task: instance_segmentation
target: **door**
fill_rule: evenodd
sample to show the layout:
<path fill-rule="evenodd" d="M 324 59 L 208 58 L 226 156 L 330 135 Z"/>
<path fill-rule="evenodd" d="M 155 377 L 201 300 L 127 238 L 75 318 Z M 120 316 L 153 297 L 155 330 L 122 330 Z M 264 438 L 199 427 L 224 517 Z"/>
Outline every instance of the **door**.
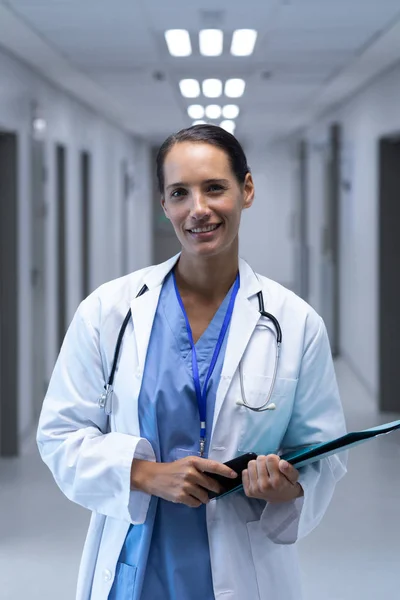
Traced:
<path fill-rule="evenodd" d="M 161 194 L 158 188 L 158 183 L 154 174 L 153 179 L 153 262 L 157 264 L 165 261 L 175 255 L 182 249 L 179 241 L 170 222 L 165 215 L 161 203 Z M 152 153 L 153 165 L 156 162 L 157 148 L 153 148 Z"/>
<path fill-rule="evenodd" d="M 130 246 L 129 239 L 130 223 L 131 213 L 129 203 L 130 205 L 131 187 L 131 179 L 129 174 L 127 161 L 123 160 L 121 164 L 121 170 L 120 174 L 121 178 L 122 202 L 122 207 L 121 214 L 122 218 L 121 227 L 121 261 L 122 275 L 126 275 L 129 271 Z"/>
<path fill-rule="evenodd" d="M 326 154 L 325 169 L 325 191 L 323 201 L 322 250 L 320 283 L 321 313 L 326 325 L 329 337 L 333 356 L 337 356 L 339 352 L 339 232 L 340 158 L 341 132 L 340 125 L 335 124 L 330 127 L 328 147 Z"/>
<path fill-rule="evenodd" d="M 399 266 L 400 248 L 400 236 L 398 230 L 400 219 L 400 140 L 386 138 L 381 140 L 379 146 L 380 179 L 379 194 L 379 330 L 379 403 L 382 411 L 400 412 L 400 400 L 398 390 L 399 361 L 400 353 L 400 270 Z"/>
<path fill-rule="evenodd" d="M 45 311 L 45 266 L 46 212 L 45 191 L 46 177 L 44 141 L 32 138 L 31 143 L 31 200 L 32 204 L 31 237 L 31 250 L 32 320 L 32 395 L 34 419 L 38 418 L 47 386 L 46 378 L 45 345 L 46 336 L 45 331 L 46 324 Z"/>
<path fill-rule="evenodd" d="M 16 456 L 18 452 L 18 301 L 18 190 L 17 186 L 18 160 L 17 136 L 13 133 L 0 133 L 0 238 L 1 242 L 0 263 L 0 456 Z"/>
<path fill-rule="evenodd" d="M 60 348 L 66 332 L 67 324 L 67 290 L 66 235 L 66 148 L 59 143 L 56 147 L 56 186 L 57 216 L 57 242 L 58 258 L 57 281 L 58 307 L 58 345 Z"/>
<path fill-rule="evenodd" d="M 295 255 L 294 259 L 295 275 L 295 292 L 305 300 L 308 301 L 309 291 L 309 252 L 308 229 L 307 225 L 308 217 L 307 194 L 307 166 L 308 152 L 306 140 L 302 140 L 298 146 L 294 172 L 295 184 L 295 195 L 296 193 L 293 229 L 294 247 Z"/>
<path fill-rule="evenodd" d="M 82 299 L 87 297 L 90 292 L 90 246 L 91 242 L 90 235 L 90 214 L 91 192 L 91 155 L 86 151 L 82 151 L 80 157 L 80 174 L 81 196 L 81 219 L 82 227 L 81 231 L 82 235 L 81 248 L 82 246 Z"/>

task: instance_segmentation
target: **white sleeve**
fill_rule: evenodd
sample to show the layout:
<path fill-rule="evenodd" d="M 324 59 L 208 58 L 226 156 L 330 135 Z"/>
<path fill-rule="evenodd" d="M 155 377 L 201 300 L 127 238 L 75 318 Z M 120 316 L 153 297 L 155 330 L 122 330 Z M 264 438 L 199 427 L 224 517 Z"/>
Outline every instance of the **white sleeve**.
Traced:
<path fill-rule="evenodd" d="M 98 404 L 98 399 L 103 390 L 105 378 L 100 349 L 99 332 L 86 315 L 96 315 L 96 310 L 88 309 L 88 299 L 80 305 L 68 330 L 53 372 L 40 417 L 37 435 L 38 448 L 42 458 L 51 471 L 58 486 L 69 499 L 93 511 L 135 524 L 143 523 L 146 518 L 150 497 L 143 492 L 130 490 L 131 466 L 134 457 L 155 461 L 155 456 L 152 447 L 146 439 L 116 432 L 107 433 L 107 417 Z"/>
<path fill-rule="evenodd" d="M 347 432 L 337 385 L 327 332 L 322 319 L 318 318 L 320 326 L 314 326 L 306 339 L 292 416 L 282 444 L 283 452 L 306 446 L 323 442 L 343 435 Z M 304 490 L 304 497 L 285 503 L 266 505 L 261 518 L 262 528 L 271 540 L 279 544 L 291 544 L 310 533 L 320 522 L 331 500 L 336 483 L 346 472 L 347 453 L 340 453 L 299 469 L 300 474 L 299 481 Z"/>

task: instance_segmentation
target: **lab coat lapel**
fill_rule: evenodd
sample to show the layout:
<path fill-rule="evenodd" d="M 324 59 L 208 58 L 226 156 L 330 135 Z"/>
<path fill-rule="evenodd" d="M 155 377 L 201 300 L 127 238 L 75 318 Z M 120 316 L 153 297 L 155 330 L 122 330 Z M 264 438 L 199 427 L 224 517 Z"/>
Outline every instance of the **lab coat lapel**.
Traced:
<path fill-rule="evenodd" d="M 253 297 L 262 289 L 259 281 L 254 273 L 244 261 L 240 261 L 240 267 L 241 287 L 236 298 L 234 310 L 232 317 L 221 379 L 217 394 L 213 422 L 213 431 L 214 431 L 220 411 L 226 396 L 233 377 L 245 352 L 247 346 L 258 322 L 260 317 L 257 299 Z"/>
<path fill-rule="evenodd" d="M 162 286 L 161 285 L 149 290 L 141 296 L 131 301 L 131 310 L 137 348 L 139 374 L 143 374 L 148 347 L 154 319 Z"/>
<path fill-rule="evenodd" d="M 180 256 L 178 254 L 167 261 L 151 269 L 146 275 L 143 282 L 149 289 L 141 296 L 137 297 L 131 301 L 131 310 L 136 342 L 137 346 L 139 374 L 143 375 L 145 363 L 151 332 L 164 279 L 174 266 Z"/>

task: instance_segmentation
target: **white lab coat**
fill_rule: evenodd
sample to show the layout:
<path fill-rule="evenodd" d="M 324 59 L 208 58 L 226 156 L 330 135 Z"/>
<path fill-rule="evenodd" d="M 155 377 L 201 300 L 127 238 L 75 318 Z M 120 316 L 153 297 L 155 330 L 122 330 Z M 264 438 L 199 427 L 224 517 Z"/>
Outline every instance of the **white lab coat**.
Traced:
<path fill-rule="evenodd" d="M 106 600 L 112 585 L 117 561 L 130 524 L 140 524 L 145 521 L 150 498 L 146 493 L 130 490 L 130 470 L 133 457 L 156 460 L 150 443 L 139 436 L 138 401 L 151 329 L 163 280 L 176 262 L 176 256 L 165 263 L 139 271 L 101 286 L 80 305 L 68 331 L 52 376 L 41 414 L 37 437 L 40 453 L 67 498 L 93 511 L 81 563 L 76 600 Z M 233 312 L 223 369 L 217 394 L 209 458 L 223 462 L 247 451 L 267 453 L 320 442 L 344 434 L 345 426 L 326 331 L 322 320 L 309 305 L 277 283 L 255 274 L 245 261 L 240 260 L 241 285 Z M 301 469 L 300 482 L 304 489 L 304 497 L 287 503 L 270 504 L 236 493 L 207 504 L 207 522 L 214 591 L 216 600 L 301 600 L 299 569 L 294 542 L 308 534 L 320 521 L 331 499 L 336 482 L 345 474 L 344 455 L 337 455 Z M 274 333 L 256 326 L 260 319 L 256 294 L 261 290 L 264 296 L 265 309 L 273 314 L 281 324 L 283 340 L 278 376 L 271 401 L 277 409 L 259 413 L 253 412 L 235 402 L 241 397 L 237 365 L 242 359 L 247 399 L 261 404 L 270 385 L 275 353 Z M 110 372 L 117 336 L 130 306 L 133 317 L 126 330 L 115 380 L 112 416 L 108 425 L 104 411 L 99 408 L 98 399 Z M 149 291 L 137 299 L 137 292 L 145 283 Z"/>

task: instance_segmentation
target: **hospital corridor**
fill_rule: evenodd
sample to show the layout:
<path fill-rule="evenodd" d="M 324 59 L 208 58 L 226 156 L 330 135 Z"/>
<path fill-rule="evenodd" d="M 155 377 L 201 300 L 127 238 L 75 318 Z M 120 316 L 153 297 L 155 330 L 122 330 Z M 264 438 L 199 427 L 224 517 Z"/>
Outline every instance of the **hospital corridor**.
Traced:
<path fill-rule="evenodd" d="M 400 600 L 400 395 L 398 387 L 400 343 L 400 0 L 113 0 L 0 0 L 0 600 L 307 600 Z M 392 431 L 343 450 L 336 441 L 348 432 L 360 432 L 389 423 Z M 228 461 L 245 455 L 238 479 L 228 487 Z M 286 452 L 306 452 L 297 462 Z"/>

